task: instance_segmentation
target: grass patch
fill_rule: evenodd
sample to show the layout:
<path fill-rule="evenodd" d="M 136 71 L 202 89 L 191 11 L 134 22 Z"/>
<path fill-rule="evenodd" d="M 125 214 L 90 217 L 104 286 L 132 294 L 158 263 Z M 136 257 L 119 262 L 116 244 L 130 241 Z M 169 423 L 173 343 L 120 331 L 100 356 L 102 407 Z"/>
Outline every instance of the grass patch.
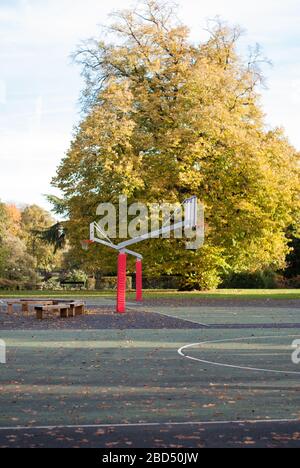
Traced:
<path fill-rule="evenodd" d="M 71 297 L 81 298 L 98 297 L 111 297 L 115 294 L 110 292 L 104 291 L 73 291 L 67 290 L 65 291 L 6 291 L 0 292 L 0 298 L 29 298 L 34 297 L 39 298 L 52 297 L 50 298 Z"/>
<path fill-rule="evenodd" d="M 300 290 L 285 289 L 281 290 L 244 290 L 224 289 L 207 292 L 177 292 L 173 290 L 150 290 L 144 291 L 144 298 L 147 299 L 174 298 L 183 299 L 189 297 L 219 299 L 233 299 L 235 298 L 248 300 L 251 299 L 258 299 L 262 298 L 267 299 L 300 299 Z M 108 291 L 72 291 L 26 291 L 0 292 L 0 298 L 9 298 L 20 297 L 24 298 L 37 297 L 53 297 L 57 298 L 62 297 L 92 298 L 97 297 L 115 297 L 116 293 Z M 136 295 L 132 292 L 128 294 L 128 299 L 133 300 Z"/>
<path fill-rule="evenodd" d="M 291 299 L 300 299 L 300 289 L 294 290 L 289 289 L 287 290 L 241 290 L 225 289 L 223 290 L 216 290 L 208 292 L 186 292 L 164 291 L 144 291 L 144 298 L 154 299 L 175 298 L 181 299 L 188 298 L 219 299 L 237 299 L 241 300 L 258 299 L 280 299 L 284 300 Z M 130 292 L 129 296 L 132 300 L 135 296 Z"/>

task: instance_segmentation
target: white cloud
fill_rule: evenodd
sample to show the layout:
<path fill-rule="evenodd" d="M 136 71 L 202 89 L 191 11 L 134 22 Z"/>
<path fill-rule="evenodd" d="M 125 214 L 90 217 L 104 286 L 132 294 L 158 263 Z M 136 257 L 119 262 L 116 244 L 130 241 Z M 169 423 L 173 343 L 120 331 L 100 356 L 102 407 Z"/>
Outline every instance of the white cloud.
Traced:
<path fill-rule="evenodd" d="M 0 199 L 26 203 L 36 203 L 37 201 L 44 206 L 47 206 L 42 194 L 53 192 L 52 188 L 50 189 L 49 183 L 55 172 L 57 164 L 60 159 L 65 153 L 69 144 L 69 138 L 63 133 L 55 133 L 52 131 L 43 131 L 35 129 L 31 132 L 9 132 L 5 134 L 0 134 L 1 145 L 0 152 Z"/>
<path fill-rule="evenodd" d="M 110 4 L 97 0 L 51 0 L 29 0 L 25 2 L 19 2 L 17 9 L 13 4 L 10 8 L 6 7 L 3 10 L 0 4 L 0 23 L 6 22 L 7 30 L 3 36 L 5 40 L 11 44 L 17 44 L 23 48 L 30 46 L 34 43 L 36 48 L 42 48 L 47 45 L 52 47 L 61 46 L 74 47 L 78 41 L 95 34 L 98 29 L 98 24 L 105 23 L 108 14 L 112 8 L 121 9 L 124 5 L 124 0 L 113 0 Z M 14 29 L 13 34 L 9 34 Z"/>

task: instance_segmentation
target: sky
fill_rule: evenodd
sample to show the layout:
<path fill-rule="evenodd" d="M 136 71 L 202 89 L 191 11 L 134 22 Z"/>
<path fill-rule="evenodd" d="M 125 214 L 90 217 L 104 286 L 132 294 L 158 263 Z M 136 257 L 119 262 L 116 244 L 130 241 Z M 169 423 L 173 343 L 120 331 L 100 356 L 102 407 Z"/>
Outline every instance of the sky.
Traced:
<path fill-rule="evenodd" d="M 46 209 L 50 207 L 43 194 L 58 194 L 51 185 L 51 179 L 55 174 L 57 166 L 69 147 L 74 128 L 80 118 L 79 96 L 83 85 L 79 67 L 71 63 L 70 55 L 82 40 L 99 35 L 100 25 L 108 23 L 108 15 L 111 11 L 131 7 L 133 3 L 129 0 L 36 0 L 0 0 L 0 197 L 2 201 L 20 204 L 38 204 Z M 244 53 L 248 46 L 258 43 L 262 46 L 264 55 L 272 61 L 273 66 L 264 68 L 268 88 L 262 91 L 267 124 L 271 126 L 283 126 L 292 144 L 300 151 L 300 133 L 298 129 L 298 120 L 300 101 L 300 0 L 253 0 L 247 3 L 236 0 L 177 0 L 180 18 L 190 27 L 192 40 L 197 41 L 205 39 L 207 21 L 218 15 L 231 24 L 240 24 L 245 31 L 240 47 Z"/>

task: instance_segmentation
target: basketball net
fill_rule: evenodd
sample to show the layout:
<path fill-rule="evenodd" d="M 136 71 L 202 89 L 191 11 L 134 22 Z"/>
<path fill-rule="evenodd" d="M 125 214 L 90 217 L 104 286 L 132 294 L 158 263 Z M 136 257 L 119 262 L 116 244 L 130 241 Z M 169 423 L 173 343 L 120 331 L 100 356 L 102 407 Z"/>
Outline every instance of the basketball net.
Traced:
<path fill-rule="evenodd" d="M 88 251 L 89 248 L 91 244 L 95 243 L 94 242 L 90 240 L 85 240 L 81 241 L 81 246 L 83 250 Z"/>

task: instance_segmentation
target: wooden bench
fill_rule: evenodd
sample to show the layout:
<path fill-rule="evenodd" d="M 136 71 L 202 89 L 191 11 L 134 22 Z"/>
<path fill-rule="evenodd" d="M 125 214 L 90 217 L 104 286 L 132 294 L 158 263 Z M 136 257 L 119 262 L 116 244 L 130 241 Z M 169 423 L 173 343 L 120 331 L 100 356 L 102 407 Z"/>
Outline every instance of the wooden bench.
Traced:
<path fill-rule="evenodd" d="M 80 287 L 80 291 L 84 286 L 85 288 L 86 283 L 83 281 L 74 281 L 64 280 L 60 282 L 61 287 L 62 286 L 78 286 Z"/>
<path fill-rule="evenodd" d="M 76 316 L 84 315 L 85 313 L 85 303 L 80 301 L 77 301 L 70 304 L 69 316 L 75 317 Z"/>
<path fill-rule="evenodd" d="M 13 306 L 17 304 L 18 305 L 22 304 L 21 303 L 20 300 L 11 300 L 6 302 L 7 305 L 7 309 L 8 313 L 12 313 L 13 311 Z"/>
<path fill-rule="evenodd" d="M 51 300 L 46 301 L 40 300 L 21 300 L 22 312 L 29 312 L 29 307 L 31 306 L 33 307 L 41 305 L 44 306 L 49 306 L 53 305 L 53 301 Z"/>
<path fill-rule="evenodd" d="M 52 305 L 41 305 L 35 307 L 36 315 L 37 319 L 42 320 L 44 317 L 44 313 L 49 312 L 57 312 L 60 314 L 60 318 L 67 318 L 82 315 L 85 313 L 85 302 L 76 301 L 74 302 L 64 303 L 60 303 Z"/>
<path fill-rule="evenodd" d="M 8 310 L 7 309 L 8 313 L 12 313 L 13 311 L 13 306 L 16 305 L 20 305 L 21 307 L 22 312 L 27 313 L 25 312 L 29 312 L 29 306 L 48 305 L 52 305 L 54 301 L 48 300 L 49 301 L 37 300 L 32 300 L 34 299 L 26 300 L 21 299 L 19 300 L 10 300 L 6 302 Z"/>
<path fill-rule="evenodd" d="M 59 304 L 55 305 L 44 305 L 36 306 L 35 308 L 37 320 L 43 320 L 45 311 L 46 312 L 57 312 L 59 313 L 61 318 L 66 318 L 69 316 L 70 304 Z"/>
<path fill-rule="evenodd" d="M 73 316 L 84 315 L 85 313 L 85 302 L 83 301 L 77 300 L 79 301 L 73 300 L 75 301 L 65 300 L 55 300 L 54 302 L 53 300 L 53 305 L 62 304 L 69 304 L 70 306 L 69 316 Z M 73 310 L 74 308 L 74 312 Z"/>

